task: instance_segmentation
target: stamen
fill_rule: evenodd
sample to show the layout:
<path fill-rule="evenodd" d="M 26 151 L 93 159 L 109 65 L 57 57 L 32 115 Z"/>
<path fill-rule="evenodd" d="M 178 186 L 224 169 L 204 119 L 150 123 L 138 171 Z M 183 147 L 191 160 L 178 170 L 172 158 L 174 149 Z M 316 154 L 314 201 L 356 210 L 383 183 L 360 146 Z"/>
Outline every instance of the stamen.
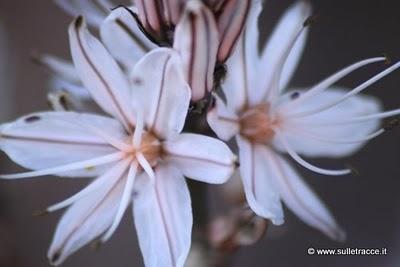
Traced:
<path fill-rule="evenodd" d="M 139 153 L 136 153 L 136 157 L 140 165 L 147 174 L 152 182 L 156 181 L 155 180 L 155 174 L 151 166 L 144 156 L 141 152 L 137 152 Z"/>
<path fill-rule="evenodd" d="M 67 97 L 68 99 L 67 93 L 66 93 L 62 91 L 57 91 L 59 92 L 52 92 L 48 93 L 47 98 L 49 106 L 55 111 L 67 111 L 71 108 L 68 107 L 68 102 Z"/>
<path fill-rule="evenodd" d="M 83 169 L 90 167 L 93 167 L 110 163 L 120 160 L 126 155 L 122 152 L 115 153 L 96 158 L 79 162 L 64 165 L 56 167 L 46 169 L 42 170 L 27 172 L 15 174 L 8 174 L 0 175 L 0 178 L 5 179 L 17 179 L 37 177 L 41 176 L 58 174 L 64 172 L 76 170 Z"/>
<path fill-rule="evenodd" d="M 309 163 L 303 159 L 293 150 L 284 137 L 280 130 L 276 129 L 275 129 L 277 134 L 276 135 L 283 145 L 290 156 L 298 163 L 302 166 L 316 173 L 322 174 L 325 175 L 336 176 L 350 174 L 351 170 L 350 169 L 336 170 L 323 169 L 313 165 Z"/>
<path fill-rule="evenodd" d="M 293 101 L 284 104 L 278 109 L 285 112 L 286 111 L 293 110 L 293 108 L 311 97 L 316 95 L 325 90 L 335 83 L 339 80 L 358 69 L 369 64 L 387 60 L 385 57 L 376 57 L 374 58 L 366 59 L 353 64 L 335 73 L 313 87 L 303 94 L 298 98 Z"/>
<path fill-rule="evenodd" d="M 101 242 L 106 242 L 113 234 L 116 230 L 122 219 L 126 209 L 130 202 L 133 190 L 133 187 L 135 179 L 137 174 L 137 170 L 138 166 L 136 162 L 132 162 L 131 167 L 130 167 L 122 197 L 121 198 L 120 204 L 116 214 L 113 222 L 111 226 L 104 235 L 101 239 Z"/>
<path fill-rule="evenodd" d="M 313 133 L 301 130 L 291 128 L 287 127 L 289 128 L 285 128 L 285 129 L 294 133 L 302 135 L 310 138 L 319 141 L 338 144 L 349 144 L 366 142 L 379 136 L 385 132 L 385 129 L 380 129 L 373 133 L 359 138 L 353 139 L 349 139 L 329 138 L 320 136 Z"/>
<path fill-rule="evenodd" d="M 313 110 L 289 114 L 288 117 L 293 118 L 304 117 L 316 114 L 331 108 L 337 105 L 351 97 L 359 93 L 374 83 L 381 79 L 395 70 L 400 67 L 400 61 L 392 66 L 381 72 L 352 90 L 341 97 L 332 102 L 322 106 Z"/>
<path fill-rule="evenodd" d="M 359 123 L 364 122 L 369 120 L 382 119 L 398 115 L 400 114 L 400 109 L 395 109 L 395 110 L 378 113 L 367 115 L 354 117 L 354 118 L 343 119 L 337 120 L 318 122 L 305 122 L 304 125 L 311 126 L 326 126 L 341 125 L 346 124 Z"/>
<path fill-rule="evenodd" d="M 134 148 L 138 148 L 140 145 L 142 141 L 142 138 L 144 130 L 144 117 L 142 113 L 142 111 L 138 110 L 137 115 L 137 120 L 135 130 L 134 132 L 132 141 Z"/>
<path fill-rule="evenodd" d="M 279 85 L 284 66 L 285 66 L 286 61 L 290 54 L 292 50 L 293 46 L 294 46 L 306 27 L 310 25 L 305 22 L 301 28 L 299 29 L 297 33 L 290 42 L 290 45 L 287 46 L 286 49 L 283 54 L 278 63 L 275 67 L 275 70 L 273 74 L 272 79 L 269 85 L 267 85 L 269 89 L 268 88 L 266 95 L 261 99 L 265 99 L 270 103 L 275 103 L 276 98 L 279 96 L 279 89 L 280 91 Z"/>

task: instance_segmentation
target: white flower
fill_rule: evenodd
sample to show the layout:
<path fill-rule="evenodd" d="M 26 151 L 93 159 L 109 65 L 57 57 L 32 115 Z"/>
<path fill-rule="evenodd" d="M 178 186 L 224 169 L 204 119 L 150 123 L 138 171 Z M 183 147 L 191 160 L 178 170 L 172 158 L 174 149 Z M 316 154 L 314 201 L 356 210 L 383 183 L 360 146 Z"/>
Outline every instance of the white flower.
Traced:
<path fill-rule="evenodd" d="M 287 153 L 299 164 L 316 173 L 328 175 L 344 175 L 350 173 L 350 169 L 338 170 L 330 170 L 319 168 L 305 161 L 299 154 L 312 157 L 320 156 L 327 157 L 335 157 L 346 156 L 356 151 L 367 141 L 383 133 L 385 129 L 378 129 L 379 119 L 400 113 L 399 110 L 379 114 L 381 108 L 379 102 L 374 97 L 355 95 L 400 66 L 396 64 L 363 83 L 350 91 L 330 87 L 337 81 L 354 70 L 371 63 L 385 60 L 385 58 L 373 58 L 361 61 L 343 69 L 307 90 L 284 91 L 299 60 L 305 41 L 307 19 L 311 13 L 311 8 L 307 3 L 302 1 L 295 4 L 285 13 L 260 56 L 257 49 L 258 41 L 257 19 L 262 7 L 261 1 L 256 1 L 252 7 L 247 26 L 235 52 L 228 62 L 228 75 L 224 88 L 227 104 L 217 97 L 216 107 L 209 112 L 208 120 L 212 128 L 221 139 L 228 140 L 234 135 L 239 146 L 240 169 L 247 200 L 251 208 L 260 216 L 271 219 L 275 224 L 283 224 L 283 214 L 281 200 L 306 223 L 320 230 L 333 239 L 342 240 L 345 234 L 338 226 L 335 220 L 326 207 L 304 182 L 282 154 Z"/>
<path fill-rule="evenodd" d="M 0 148 L 15 162 L 34 171 L 0 176 L 5 179 L 17 179 L 49 175 L 57 175 L 71 177 L 98 177 L 84 189 L 66 200 L 48 208 L 48 213 L 70 206 L 58 225 L 48 256 L 52 263 L 58 265 L 74 252 L 94 239 L 99 238 L 103 242 L 109 239 L 117 227 L 130 202 L 134 199 L 133 212 L 140 245 L 146 266 L 183 266 L 190 247 L 191 239 L 192 218 L 190 197 L 184 176 L 210 183 L 224 183 L 234 171 L 235 157 L 222 141 L 197 134 L 181 133 L 185 120 L 190 99 L 190 90 L 183 77 L 176 53 L 172 49 L 160 48 L 148 54 L 135 65 L 129 81 L 102 44 L 88 32 L 83 17 L 78 17 L 69 28 L 71 50 L 76 69 L 84 85 L 90 92 L 96 102 L 110 117 L 85 113 L 65 112 L 42 112 L 29 115 L 0 126 Z"/>

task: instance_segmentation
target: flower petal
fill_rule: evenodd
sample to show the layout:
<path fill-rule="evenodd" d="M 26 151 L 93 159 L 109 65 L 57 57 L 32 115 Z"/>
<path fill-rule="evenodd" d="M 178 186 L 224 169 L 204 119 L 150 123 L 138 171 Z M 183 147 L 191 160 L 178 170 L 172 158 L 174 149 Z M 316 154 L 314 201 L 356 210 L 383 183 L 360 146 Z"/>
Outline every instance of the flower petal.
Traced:
<path fill-rule="evenodd" d="M 184 264 L 190 249 L 192 224 L 193 224 L 190 195 L 184 178 L 180 171 L 172 166 L 164 165 L 160 165 L 156 170 L 156 178 L 154 183 L 144 175 L 138 177 L 135 187 L 137 193 L 133 207 L 134 219 L 140 246 L 145 264 L 145 266 L 150 267 L 167 266 L 182 267 Z"/>
<path fill-rule="evenodd" d="M 273 177 L 284 202 L 290 209 L 294 213 L 307 224 L 321 231 L 334 240 L 343 241 L 345 238 L 345 234 L 341 228 L 340 228 L 327 208 L 316 195 L 289 164 L 282 158 L 270 150 L 267 151 L 268 160 L 270 164 L 271 171 L 276 174 L 271 177 Z"/>
<path fill-rule="evenodd" d="M 239 132 L 240 128 L 238 117 L 234 112 L 228 109 L 221 99 L 217 96 L 215 96 L 216 100 L 215 106 L 211 109 L 209 111 L 207 115 L 207 120 L 211 128 L 217 135 L 221 140 L 227 141 L 233 137 L 233 136 Z"/>
<path fill-rule="evenodd" d="M 271 89 L 271 85 L 276 75 L 280 75 L 280 85 L 285 85 L 289 80 L 297 64 L 302 52 L 307 32 L 305 28 L 296 41 L 295 37 L 303 27 L 303 25 L 306 20 L 311 14 L 312 10 L 310 4 L 305 1 L 298 1 L 297 3 L 293 4 L 283 16 L 262 51 L 261 60 L 258 72 L 258 77 L 263 77 L 259 81 L 258 89 L 259 87 L 258 94 L 253 98 L 256 100 L 265 95 L 266 91 Z M 284 63 L 282 74 L 277 72 L 277 68 Z M 286 51 L 290 51 L 289 55 Z"/>
<path fill-rule="evenodd" d="M 332 122 L 344 119 L 377 113 L 381 111 L 381 105 L 377 98 L 364 95 L 356 95 L 336 106 L 325 111 L 309 116 L 284 120 L 283 131 L 288 141 L 296 152 L 307 156 L 318 157 L 322 156 L 327 157 L 341 157 L 350 155 L 362 147 L 366 142 L 358 142 L 346 144 L 340 144 L 333 142 L 326 142 L 311 137 L 315 136 L 322 139 L 343 140 L 355 140 L 366 136 L 376 131 L 379 125 L 379 119 L 365 121 L 363 122 L 338 125 Z M 335 100 L 344 95 L 348 90 L 337 88 L 331 88 L 307 100 L 303 104 L 294 107 L 290 112 L 301 112 L 306 110 L 310 110 Z M 277 147 L 282 151 L 285 150 L 276 142 Z M 301 96 L 303 90 L 295 90 Z M 323 123 L 323 125 L 318 125 L 318 123 Z M 328 124 L 332 121 L 331 125 Z"/>
<path fill-rule="evenodd" d="M 108 0 L 54 0 L 55 3 L 68 14 L 75 17 L 80 15 L 84 15 L 88 19 L 88 23 L 93 26 L 97 27 L 101 25 L 107 14 L 109 10 L 115 6 L 115 4 L 111 4 Z"/>
<path fill-rule="evenodd" d="M 219 15 L 217 23 L 220 36 L 220 44 L 218 54 L 218 58 L 219 62 L 225 62 L 230 55 L 238 39 L 242 32 L 244 26 L 246 22 L 247 17 L 250 7 L 252 0 L 229 0 L 225 1 Z"/>
<path fill-rule="evenodd" d="M 257 0 L 252 2 L 247 20 L 247 24 L 239 39 L 232 55 L 228 60 L 227 63 L 228 70 L 226 79 L 223 86 L 225 95 L 226 95 L 228 107 L 236 112 L 240 112 L 245 105 L 251 103 L 250 101 L 254 98 L 256 82 L 258 79 L 256 71 L 259 65 L 258 41 L 259 34 L 258 23 L 258 19 L 262 9 L 262 2 Z"/>
<path fill-rule="evenodd" d="M 156 48 L 156 45 L 151 42 L 140 30 L 133 16 L 124 8 L 117 8 L 110 13 L 110 14 L 102 24 L 100 30 L 102 40 L 110 52 L 117 60 L 123 64 L 126 69 L 131 70 L 140 58 L 144 56 L 144 54 L 151 50 Z M 135 7 L 131 7 L 132 13 L 137 13 L 137 9 Z"/>
<path fill-rule="evenodd" d="M 141 59 L 135 67 L 131 76 L 131 81 L 134 87 L 133 96 L 133 100 L 137 102 L 138 108 L 143 113 L 148 130 L 154 131 L 159 137 L 168 138 L 181 132 L 183 128 L 189 105 L 190 99 L 190 89 L 187 84 L 180 69 L 178 56 L 174 50 L 165 48 L 160 48 L 151 52 Z"/>
<path fill-rule="evenodd" d="M 125 161 L 118 164 L 103 175 L 97 179 L 105 180 L 102 187 L 78 200 L 66 211 L 58 225 L 51 245 L 49 249 L 48 256 L 51 263 L 55 265 L 59 265 L 69 256 L 105 232 L 110 227 L 117 212 L 124 188 L 129 161 Z"/>
<path fill-rule="evenodd" d="M 182 171 L 184 175 L 190 178 L 201 181 L 214 184 L 218 184 L 226 182 L 232 175 L 235 169 L 236 157 L 231 151 L 225 143 L 214 138 L 196 134 L 181 134 L 174 140 L 164 142 L 164 150 L 166 159 L 177 166 Z"/>
<path fill-rule="evenodd" d="M 237 140 L 239 148 L 240 170 L 247 201 L 252 210 L 258 215 L 265 218 L 270 219 L 273 223 L 278 225 L 283 223 L 283 211 L 279 193 L 272 177 L 276 175 L 271 168 L 271 162 L 268 160 L 267 153 L 268 148 L 262 144 L 254 144 L 239 136 L 237 136 Z"/>
<path fill-rule="evenodd" d="M 132 130 L 134 123 L 132 107 L 130 100 L 130 89 L 128 81 L 115 61 L 101 43 L 95 37 L 91 35 L 87 29 L 85 21 L 82 17 L 78 17 L 70 26 L 69 31 L 71 51 L 74 63 L 77 70 L 81 77 L 83 83 L 90 92 L 95 101 L 107 112 L 111 114 L 120 120 L 128 130 Z"/>
<path fill-rule="evenodd" d="M 192 90 L 192 100 L 197 101 L 203 98 L 207 92 L 213 90 L 213 76 L 216 60 L 218 48 L 218 32 L 216 23 L 213 15 L 209 9 L 199 0 L 190 0 L 187 4 L 183 16 L 177 26 L 175 32 L 174 47 L 180 54 L 182 59 L 185 76 Z"/>
<path fill-rule="evenodd" d="M 183 7 L 186 0 L 162 0 L 162 4 L 164 8 L 164 16 L 167 24 L 172 25 L 176 25 L 178 22 L 181 16 Z"/>
<path fill-rule="evenodd" d="M 133 4 L 134 3 L 138 10 L 139 18 L 142 24 L 146 31 L 154 35 L 159 35 L 164 33 L 162 28 L 164 24 L 161 2 L 160 0 L 133 0 Z M 162 36 L 157 36 L 160 37 Z"/>
<path fill-rule="evenodd" d="M 12 160 L 26 168 L 38 170 L 54 167 L 87 160 L 117 152 L 117 150 L 104 140 L 86 128 L 78 124 L 87 125 L 101 129 L 106 132 L 111 136 L 122 139 L 125 133 L 119 122 L 109 118 L 93 115 L 80 114 L 71 112 L 45 112 L 32 114 L 21 118 L 14 122 L 4 124 L 0 126 L 0 147 Z M 89 168 L 85 170 L 62 173 L 63 176 L 77 177 L 95 176 L 103 173 L 106 166 L 97 168 Z"/>

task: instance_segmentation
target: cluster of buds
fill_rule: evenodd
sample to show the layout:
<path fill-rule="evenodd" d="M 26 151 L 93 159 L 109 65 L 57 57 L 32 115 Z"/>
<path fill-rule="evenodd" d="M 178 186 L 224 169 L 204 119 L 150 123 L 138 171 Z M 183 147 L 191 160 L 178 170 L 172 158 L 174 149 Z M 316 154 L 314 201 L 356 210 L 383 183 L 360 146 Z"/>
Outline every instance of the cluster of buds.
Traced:
<path fill-rule="evenodd" d="M 382 119 L 400 114 L 400 110 L 384 111 L 378 99 L 360 93 L 399 67 L 400 63 L 394 64 L 350 90 L 334 87 L 335 83 L 352 72 L 369 64 L 388 61 L 384 56 L 362 60 L 340 70 L 310 88 L 293 90 L 287 89 L 305 46 L 312 10 L 309 2 L 297 1 L 286 11 L 265 46 L 260 52 L 258 19 L 263 7 L 263 0 L 134 0 L 131 6 L 117 6 L 107 0 L 55 0 L 62 8 L 75 17 L 68 30 L 73 63 L 47 55 L 36 57 L 36 61 L 52 70 L 50 102 L 55 110 L 30 114 L 0 126 L 0 147 L 14 162 L 33 171 L 0 175 L 1 179 L 21 179 L 49 175 L 72 177 L 96 177 L 86 188 L 67 199 L 47 208 L 41 215 L 69 207 L 58 226 L 48 254 L 51 264 L 58 265 L 80 248 L 98 239 L 101 244 L 111 238 L 131 203 L 140 247 L 147 267 L 183 267 L 191 248 L 193 220 L 190 192 L 185 178 L 213 184 L 222 184 L 232 177 L 237 177 L 224 194 L 233 209 L 211 220 L 205 233 L 207 246 L 221 254 L 228 254 L 240 247 L 253 244 L 263 237 L 270 223 L 277 225 L 285 223 L 282 202 L 308 225 L 319 230 L 332 239 L 342 241 L 346 237 L 344 232 L 326 206 L 311 189 L 284 155 L 288 155 L 298 165 L 315 173 L 332 176 L 352 174 L 351 168 L 335 169 L 320 168 L 302 157 L 345 157 L 357 151 L 368 141 L 398 126 L 398 120 L 385 127 L 379 126 Z M 213 99 L 200 116 L 207 129 L 189 132 L 195 122 L 189 115 L 191 104 Z M 91 34 L 87 24 L 98 29 L 100 38 Z M 214 133 L 205 136 L 209 127 Z"/>
<path fill-rule="evenodd" d="M 160 45 L 166 44 L 171 46 L 174 42 L 174 34 L 175 28 L 187 28 L 186 31 L 193 38 L 199 38 L 206 41 L 203 45 L 210 50 L 211 47 L 217 46 L 217 56 L 219 64 L 225 62 L 231 53 L 236 42 L 245 24 L 246 19 L 250 6 L 250 0 L 204 0 L 200 8 L 199 3 L 193 4 L 186 0 L 152 0 L 148 1 L 140 0 L 133 0 L 138 10 L 139 22 L 142 27 L 144 32 L 156 43 Z M 196 33 L 208 33 L 205 39 L 201 36 L 196 36 Z"/>

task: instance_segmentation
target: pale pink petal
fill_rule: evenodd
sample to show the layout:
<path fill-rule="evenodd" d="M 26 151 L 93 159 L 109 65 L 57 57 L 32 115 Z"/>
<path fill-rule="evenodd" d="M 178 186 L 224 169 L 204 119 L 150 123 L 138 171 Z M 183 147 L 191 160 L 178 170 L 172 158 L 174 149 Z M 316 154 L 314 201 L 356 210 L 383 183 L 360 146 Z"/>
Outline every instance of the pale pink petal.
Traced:
<path fill-rule="evenodd" d="M 181 134 L 174 140 L 164 142 L 164 146 L 165 158 L 180 169 L 186 177 L 209 183 L 218 184 L 226 182 L 232 175 L 235 169 L 236 161 L 236 156 L 231 151 L 225 143 L 217 139 L 197 134 Z"/>
<path fill-rule="evenodd" d="M 156 170 L 156 177 L 154 183 L 145 175 L 139 176 L 135 185 L 136 193 L 133 207 L 134 219 L 140 246 L 143 256 L 145 266 L 150 267 L 168 266 L 183 267 L 189 251 L 191 242 L 191 232 L 193 223 L 190 196 L 186 182 L 181 172 L 172 166 L 164 165 L 159 165 Z"/>
<path fill-rule="evenodd" d="M 228 109 L 224 102 L 217 96 L 215 96 L 216 100 L 215 106 L 211 109 L 209 111 L 207 115 L 207 120 L 211 128 L 217 135 L 221 140 L 227 141 L 240 131 L 240 127 L 239 120 L 238 116 L 232 111 Z"/>
<path fill-rule="evenodd" d="M 178 22 L 181 16 L 182 10 L 186 1 L 187 0 L 162 0 L 162 2 L 164 9 L 164 16 L 166 20 L 167 23 L 171 25 L 176 25 Z"/>
<path fill-rule="evenodd" d="M 218 28 L 220 36 L 220 44 L 218 54 L 218 58 L 219 62 L 225 62 L 230 55 L 236 43 L 239 38 L 246 23 L 247 16 L 251 5 L 252 0 L 228 0 L 224 2 L 217 20 Z"/>
<path fill-rule="evenodd" d="M 123 128 L 118 121 L 106 117 L 68 112 L 43 112 L 29 115 L 21 118 L 14 122 L 4 124 L 0 126 L 0 148 L 14 161 L 23 167 L 35 170 L 39 170 L 87 160 L 117 152 L 118 150 L 110 145 L 106 140 L 95 134 L 88 128 L 83 127 L 79 124 L 90 126 L 104 131 L 106 134 L 115 138 L 124 140 L 125 133 Z M 63 176 L 78 177 L 85 176 L 93 176 L 101 174 L 107 166 L 62 173 Z"/>
<path fill-rule="evenodd" d="M 203 98 L 207 93 L 213 89 L 213 76 L 218 47 L 218 32 L 216 23 L 213 15 L 209 9 L 199 0 L 190 0 L 187 4 L 182 18 L 176 27 L 174 41 L 174 47 L 179 53 L 182 59 L 185 76 L 192 90 L 192 100 L 197 101 Z"/>
<path fill-rule="evenodd" d="M 104 4 L 109 1 L 99 0 L 54 0 L 55 3 L 68 14 L 75 17 L 80 15 L 84 15 L 87 19 L 89 24 L 96 27 L 100 26 L 103 21 L 111 8 L 116 6 L 110 2 L 105 6 Z"/>
<path fill-rule="evenodd" d="M 289 209 L 303 220 L 307 224 L 321 231 L 334 240 L 343 241 L 345 238 L 345 234 L 341 228 L 338 225 L 332 215 L 316 194 L 311 190 L 307 184 L 303 182 L 301 178 L 291 166 L 282 158 L 270 150 L 268 150 L 268 160 L 270 163 L 271 172 L 275 173 L 272 177 L 278 187 L 282 199 Z"/>
<path fill-rule="evenodd" d="M 159 1 L 160 0 L 133 0 L 134 5 L 137 7 L 140 20 L 143 25 L 146 29 L 147 30 L 151 32 L 159 32 L 161 29 L 161 25 L 163 22 L 161 8 Z"/>
<path fill-rule="evenodd" d="M 271 163 L 267 156 L 267 152 L 268 148 L 262 144 L 255 144 L 248 141 L 240 136 L 237 136 L 237 140 L 239 148 L 240 170 L 247 201 L 251 209 L 258 215 L 265 218 L 270 219 L 273 223 L 278 225 L 283 223 L 283 212 L 279 192 L 272 176 L 276 175 L 271 168 Z"/>
<path fill-rule="evenodd" d="M 139 28 L 137 23 L 132 15 L 125 8 L 118 8 L 111 12 L 110 14 L 102 24 L 100 30 L 102 40 L 110 52 L 118 61 L 122 63 L 127 70 L 131 70 L 132 68 L 144 54 L 157 47 L 147 38 Z M 133 13 L 137 13 L 136 7 L 129 7 Z"/>
<path fill-rule="evenodd" d="M 264 96 L 266 92 L 272 90 L 271 87 L 282 85 L 288 82 L 296 66 L 302 52 L 305 40 L 306 28 L 301 32 L 304 26 L 305 21 L 311 14 L 311 7 L 309 3 L 305 1 L 299 1 L 287 10 L 276 27 L 262 52 L 260 65 L 258 70 L 257 77 L 263 77 L 258 82 L 257 90 L 255 90 L 254 101 Z M 278 84 L 274 84 L 275 80 L 279 78 Z M 279 90 L 279 88 L 274 88 L 274 90 Z M 288 65 L 284 65 L 287 61 Z M 282 69 L 282 73 L 279 71 Z"/>
<path fill-rule="evenodd" d="M 133 85 L 133 98 L 144 117 L 148 130 L 155 132 L 159 137 L 168 138 L 181 132 L 183 128 L 189 105 L 190 99 L 190 89 L 183 76 L 179 63 L 179 57 L 174 50 L 166 48 L 160 48 L 151 52 L 141 59 L 135 67 L 131 76 L 131 82 Z"/>
<path fill-rule="evenodd" d="M 71 51 L 74 63 L 85 87 L 90 91 L 95 101 L 107 112 L 111 114 L 120 120 L 128 130 L 132 130 L 134 122 L 133 112 L 130 97 L 130 89 L 129 84 L 124 74 L 115 61 L 104 47 L 95 37 L 91 35 L 87 29 L 85 21 L 82 17 L 78 17 L 70 26 L 69 31 Z"/>
<path fill-rule="evenodd" d="M 351 142 L 351 140 L 357 140 L 367 136 L 375 132 L 378 128 L 380 120 L 376 119 L 346 124 L 335 124 L 335 122 L 346 119 L 378 113 L 382 110 L 380 102 L 376 98 L 364 95 L 356 95 L 336 106 L 325 111 L 309 116 L 284 120 L 284 114 L 281 115 L 284 123 L 281 128 L 292 147 L 296 152 L 307 156 L 320 157 L 341 157 L 350 155 L 360 149 L 366 143 L 362 141 L 358 142 Z M 302 105 L 294 106 L 291 112 L 299 112 L 312 110 L 320 106 L 333 101 L 346 94 L 347 90 L 339 88 L 331 88 L 305 101 Z M 276 142 L 277 147 L 282 151 L 285 149 Z M 300 95 L 305 92 L 301 90 L 295 90 Z"/>
<path fill-rule="evenodd" d="M 262 2 L 257 0 L 252 2 L 247 20 L 247 24 L 242 33 L 239 39 L 232 55 L 227 62 L 227 76 L 223 86 L 225 95 L 226 95 L 228 107 L 239 113 L 246 104 L 251 104 L 254 94 L 257 94 L 255 86 L 258 79 L 256 71 L 259 65 L 258 40 L 259 35 L 258 22 L 259 15 L 262 9 Z"/>
<path fill-rule="evenodd" d="M 61 264 L 66 258 L 104 233 L 111 225 L 117 212 L 122 196 L 126 179 L 129 160 L 118 164 L 102 176 L 98 178 L 104 180 L 102 187 L 78 200 L 66 211 L 57 227 L 53 240 L 48 252 L 48 257 L 51 263 L 55 265 Z"/>

